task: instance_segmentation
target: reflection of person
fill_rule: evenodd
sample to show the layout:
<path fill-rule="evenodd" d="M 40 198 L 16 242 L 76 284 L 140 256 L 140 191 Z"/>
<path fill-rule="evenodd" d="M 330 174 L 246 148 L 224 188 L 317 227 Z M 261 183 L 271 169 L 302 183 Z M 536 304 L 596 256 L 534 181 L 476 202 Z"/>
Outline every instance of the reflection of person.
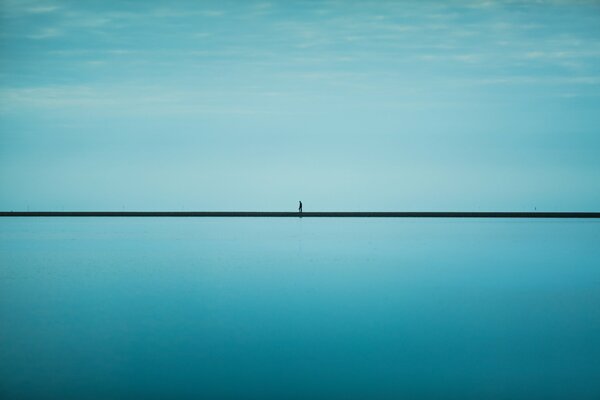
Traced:
<path fill-rule="evenodd" d="M 299 209 L 298 207 L 299 213 L 302 213 L 302 203 L 303 202 L 299 201 Z"/>

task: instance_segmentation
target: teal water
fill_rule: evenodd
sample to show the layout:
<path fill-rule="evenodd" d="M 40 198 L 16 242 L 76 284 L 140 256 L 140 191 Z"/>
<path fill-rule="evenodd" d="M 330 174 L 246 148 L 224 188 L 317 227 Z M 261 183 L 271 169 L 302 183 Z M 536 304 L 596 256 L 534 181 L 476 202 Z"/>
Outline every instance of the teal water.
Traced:
<path fill-rule="evenodd" d="M 433 398 L 438 399 L 600 399 L 600 220 L 506 220 L 186 218 L 6 218 L 0 220 L 0 399 L 240 398 L 249 399 L 364 399 Z"/>

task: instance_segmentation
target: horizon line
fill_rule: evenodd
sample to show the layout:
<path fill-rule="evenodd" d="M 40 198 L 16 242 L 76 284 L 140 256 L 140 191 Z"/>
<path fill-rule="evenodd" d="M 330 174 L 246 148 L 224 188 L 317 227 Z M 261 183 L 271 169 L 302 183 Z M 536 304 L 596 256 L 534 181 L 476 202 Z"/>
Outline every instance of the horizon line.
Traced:
<path fill-rule="evenodd" d="M 354 212 L 350 211 L 294 212 L 260 211 L 0 211 L 0 217 L 297 217 L 340 217 L 363 218 L 600 218 L 600 212 L 548 212 L 536 211 L 532 212 L 498 211 L 487 212 L 441 211 L 391 212 L 379 211 Z"/>

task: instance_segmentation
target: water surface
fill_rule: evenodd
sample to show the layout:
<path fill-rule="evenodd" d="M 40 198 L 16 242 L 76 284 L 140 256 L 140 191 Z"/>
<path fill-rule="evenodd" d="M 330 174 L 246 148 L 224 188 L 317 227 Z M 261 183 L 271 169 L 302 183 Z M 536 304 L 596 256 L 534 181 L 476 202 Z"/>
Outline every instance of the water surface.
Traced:
<path fill-rule="evenodd" d="M 0 397 L 13 399 L 148 398 L 345 398 L 536 399 L 600 399 L 600 220 L 507 220 L 186 218 L 5 218 L 0 220 Z"/>

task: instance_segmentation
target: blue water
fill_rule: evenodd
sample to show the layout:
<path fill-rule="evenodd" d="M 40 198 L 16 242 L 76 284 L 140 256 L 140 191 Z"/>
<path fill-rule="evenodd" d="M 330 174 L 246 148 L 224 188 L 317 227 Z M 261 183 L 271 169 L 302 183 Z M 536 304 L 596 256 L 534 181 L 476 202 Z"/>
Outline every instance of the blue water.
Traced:
<path fill-rule="evenodd" d="M 233 398 L 256 399 L 394 399 L 403 398 L 468 399 L 600 399 L 600 220 L 533 220 L 176 218 L 6 218 L 0 220 L 0 398 L 11 399 Z"/>

